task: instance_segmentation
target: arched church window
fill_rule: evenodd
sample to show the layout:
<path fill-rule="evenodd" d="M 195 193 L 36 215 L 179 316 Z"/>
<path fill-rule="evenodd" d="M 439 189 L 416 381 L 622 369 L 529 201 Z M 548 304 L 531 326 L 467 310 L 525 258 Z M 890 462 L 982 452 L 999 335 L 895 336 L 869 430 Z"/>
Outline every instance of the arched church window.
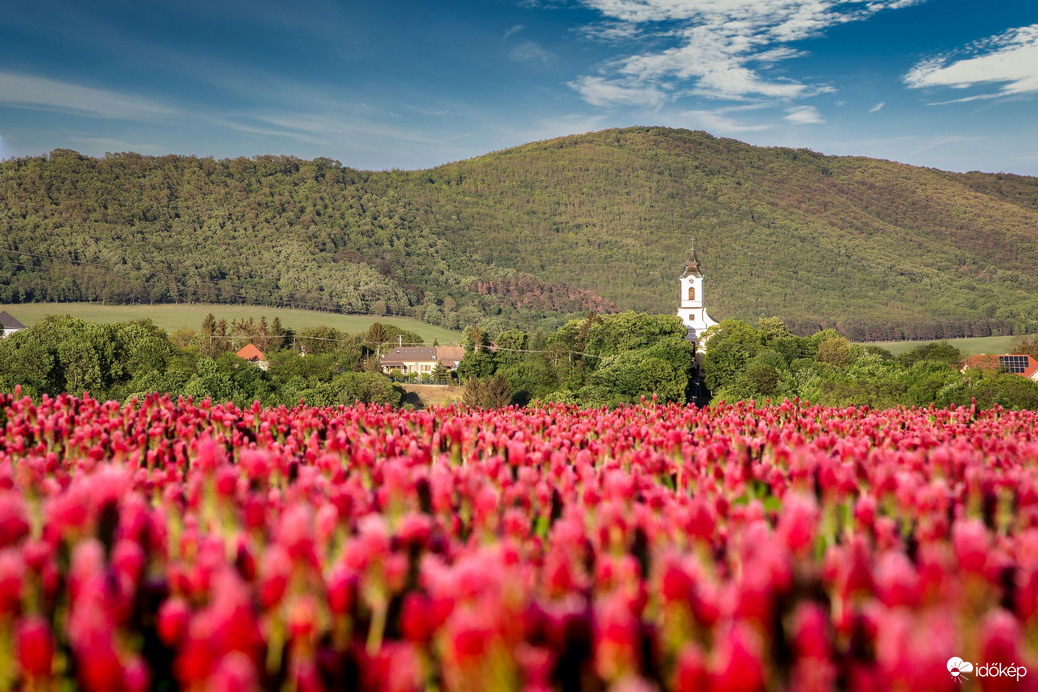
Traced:
<path fill-rule="evenodd" d="M 688 289 L 688 300 L 690 301 L 695 300 L 695 287 L 691 285 Z"/>

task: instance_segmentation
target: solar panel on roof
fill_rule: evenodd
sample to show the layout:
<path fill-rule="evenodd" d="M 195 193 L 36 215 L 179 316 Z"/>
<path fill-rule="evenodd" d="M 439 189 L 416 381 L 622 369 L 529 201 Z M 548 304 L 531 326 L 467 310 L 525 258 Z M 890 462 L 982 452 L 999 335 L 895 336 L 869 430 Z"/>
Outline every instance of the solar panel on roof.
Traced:
<path fill-rule="evenodd" d="M 1004 355 L 999 357 L 999 365 L 1004 368 L 1009 372 L 1017 374 L 1021 374 L 1026 371 L 1028 364 L 1028 360 L 1027 356 L 1019 355 Z"/>

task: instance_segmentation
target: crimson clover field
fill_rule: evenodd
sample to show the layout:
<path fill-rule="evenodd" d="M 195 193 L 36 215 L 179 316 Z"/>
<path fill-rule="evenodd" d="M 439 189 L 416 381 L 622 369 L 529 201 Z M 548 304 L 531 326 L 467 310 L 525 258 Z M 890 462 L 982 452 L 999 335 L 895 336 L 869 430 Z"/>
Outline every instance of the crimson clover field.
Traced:
<path fill-rule="evenodd" d="M 803 405 L 639 406 L 594 411 L 554 405 L 530 409 L 402 411 L 379 407 L 246 409 L 152 397 L 125 405 L 62 396 L 37 403 L 0 394 L 0 690 L 522 690 L 857 690 L 1024 689 L 1036 687 L 1038 656 L 1038 413 L 970 409 L 834 409 Z M 951 675 L 952 657 L 1016 671 L 1016 676 Z"/>

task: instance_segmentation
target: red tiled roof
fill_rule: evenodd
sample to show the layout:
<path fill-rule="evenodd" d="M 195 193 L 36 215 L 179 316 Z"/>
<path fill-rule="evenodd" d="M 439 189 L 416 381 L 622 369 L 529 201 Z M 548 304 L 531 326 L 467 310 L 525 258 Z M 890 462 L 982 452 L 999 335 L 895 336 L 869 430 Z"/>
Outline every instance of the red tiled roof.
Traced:
<path fill-rule="evenodd" d="M 1022 372 L 1015 373 L 1034 380 L 1038 374 L 1038 362 L 1032 357 L 1028 355 L 1018 354 L 980 354 L 968 357 L 963 362 L 963 370 L 971 367 L 986 370 L 997 370 L 1002 364 L 1001 359 L 1010 356 L 1026 359 L 1026 366 Z"/>
<path fill-rule="evenodd" d="M 979 354 L 972 355 L 963 360 L 962 370 L 969 368 L 975 368 L 983 370 L 996 370 L 999 366 L 998 356 L 991 354 Z"/>
<path fill-rule="evenodd" d="M 1028 364 L 1026 368 L 1022 374 L 1025 377 L 1032 379 L 1038 379 L 1035 375 L 1038 375 L 1038 362 L 1032 357 L 1028 356 Z"/>
<path fill-rule="evenodd" d="M 250 343 L 241 349 L 236 354 L 237 356 L 251 362 L 263 361 L 266 360 L 264 354 L 254 345 Z"/>

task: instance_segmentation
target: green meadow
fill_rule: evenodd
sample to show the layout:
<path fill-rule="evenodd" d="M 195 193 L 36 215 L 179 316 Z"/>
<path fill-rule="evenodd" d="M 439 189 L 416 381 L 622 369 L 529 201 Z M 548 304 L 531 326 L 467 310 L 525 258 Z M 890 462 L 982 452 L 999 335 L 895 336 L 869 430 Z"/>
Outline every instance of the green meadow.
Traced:
<path fill-rule="evenodd" d="M 1015 336 L 991 336 L 989 337 L 965 338 L 948 339 L 947 341 L 967 355 L 987 353 L 998 354 L 1010 353 L 1014 342 L 1021 337 Z M 934 343 L 931 341 L 881 341 L 868 343 L 890 350 L 895 356 L 927 343 Z"/>
<path fill-rule="evenodd" d="M 231 320 L 253 318 L 257 320 L 264 316 L 270 321 L 277 316 L 284 326 L 295 330 L 316 326 L 329 326 L 347 333 L 365 332 L 374 321 L 392 325 L 417 333 L 430 345 L 435 338 L 440 344 L 461 343 L 462 333 L 408 318 L 353 315 L 308 310 L 245 305 L 199 304 L 107 305 L 84 302 L 44 303 L 0 304 L 0 310 L 5 310 L 28 327 L 50 314 L 67 314 L 91 322 L 123 322 L 147 318 L 168 332 L 183 327 L 198 329 L 204 317 L 211 312 L 219 319 Z"/>

